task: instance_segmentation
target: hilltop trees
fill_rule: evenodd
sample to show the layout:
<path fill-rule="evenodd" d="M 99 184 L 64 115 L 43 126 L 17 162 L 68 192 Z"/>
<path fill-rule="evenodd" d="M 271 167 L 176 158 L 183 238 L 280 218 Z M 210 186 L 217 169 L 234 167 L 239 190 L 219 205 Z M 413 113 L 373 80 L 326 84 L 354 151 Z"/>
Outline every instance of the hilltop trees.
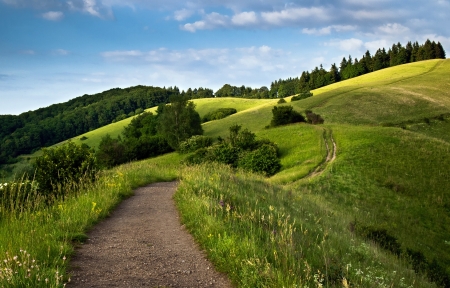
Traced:
<path fill-rule="evenodd" d="M 162 136 L 173 149 L 177 150 L 180 143 L 194 135 L 203 135 L 203 130 L 201 126 L 201 119 L 199 115 L 195 110 L 195 105 L 193 102 L 189 101 L 187 97 L 179 96 L 177 97 L 172 97 L 169 105 L 160 106 L 160 111 L 157 128 L 158 133 Z"/>

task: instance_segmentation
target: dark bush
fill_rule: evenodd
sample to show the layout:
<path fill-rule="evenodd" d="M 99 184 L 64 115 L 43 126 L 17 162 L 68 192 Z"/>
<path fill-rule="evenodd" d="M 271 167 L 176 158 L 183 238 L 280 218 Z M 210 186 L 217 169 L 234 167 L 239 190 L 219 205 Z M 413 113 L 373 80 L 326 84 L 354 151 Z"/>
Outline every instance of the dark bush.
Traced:
<path fill-rule="evenodd" d="M 322 124 L 324 123 L 324 119 L 318 114 L 313 113 L 311 110 L 306 110 L 305 113 L 307 118 L 307 122 L 311 124 Z"/>
<path fill-rule="evenodd" d="M 234 108 L 220 108 L 218 109 L 213 111 L 209 113 L 202 117 L 202 121 L 203 123 L 205 122 L 222 119 L 230 115 L 237 113 L 237 110 Z"/>
<path fill-rule="evenodd" d="M 294 110 L 292 106 L 281 106 L 279 107 L 275 106 L 272 110 L 273 115 L 270 126 L 273 127 L 290 124 L 290 123 L 305 122 L 305 118 L 299 113 Z"/>
<path fill-rule="evenodd" d="M 88 139 L 88 137 L 84 136 L 83 135 L 80 139 L 80 141 L 83 141 Z"/>
<path fill-rule="evenodd" d="M 309 92 L 304 92 L 292 97 L 291 100 L 291 102 L 297 101 L 308 98 L 313 96 L 313 93 L 312 93 L 308 91 Z"/>
<path fill-rule="evenodd" d="M 55 194 L 53 195 L 64 197 L 65 187 L 73 185 L 82 182 L 89 182 L 94 180 L 97 170 L 96 160 L 93 152 L 70 141 L 66 144 L 52 149 L 43 149 L 43 155 L 37 158 L 34 165 L 35 171 L 35 179 L 39 184 L 39 190 L 45 192 Z M 54 195 L 59 192 L 61 195 Z"/>
<path fill-rule="evenodd" d="M 126 148 L 124 144 L 119 137 L 118 139 L 114 139 L 108 134 L 102 137 L 96 153 L 97 162 L 101 167 L 108 168 L 127 162 L 127 155 Z"/>

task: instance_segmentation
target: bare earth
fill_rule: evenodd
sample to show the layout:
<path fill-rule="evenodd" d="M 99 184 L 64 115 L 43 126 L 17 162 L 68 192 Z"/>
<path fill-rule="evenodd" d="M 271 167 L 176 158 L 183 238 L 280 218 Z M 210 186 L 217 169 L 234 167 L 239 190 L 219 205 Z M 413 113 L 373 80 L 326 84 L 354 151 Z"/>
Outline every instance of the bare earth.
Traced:
<path fill-rule="evenodd" d="M 157 183 L 137 189 L 134 196 L 122 202 L 110 216 L 102 222 L 95 226 L 89 234 L 89 240 L 77 250 L 71 261 L 71 281 L 67 287 L 232 287 L 229 280 L 223 275 L 216 272 L 211 264 L 195 243 L 192 237 L 179 222 L 179 215 L 172 198 L 177 186 L 176 181 L 167 183 Z"/>

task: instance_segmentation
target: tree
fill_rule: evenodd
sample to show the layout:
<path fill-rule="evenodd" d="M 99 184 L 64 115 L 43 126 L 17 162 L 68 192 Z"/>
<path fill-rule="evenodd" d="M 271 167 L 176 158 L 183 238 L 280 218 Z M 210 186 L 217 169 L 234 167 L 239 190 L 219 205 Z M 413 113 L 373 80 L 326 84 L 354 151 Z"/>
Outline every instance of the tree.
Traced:
<path fill-rule="evenodd" d="M 199 115 L 195 110 L 195 104 L 192 102 L 186 97 L 179 96 L 170 98 L 170 104 L 163 106 L 162 111 L 159 116 L 157 129 L 159 134 L 163 137 L 172 148 L 176 150 L 181 142 L 189 138 L 194 135 L 203 135 L 203 130 L 201 124 L 201 119 Z"/>

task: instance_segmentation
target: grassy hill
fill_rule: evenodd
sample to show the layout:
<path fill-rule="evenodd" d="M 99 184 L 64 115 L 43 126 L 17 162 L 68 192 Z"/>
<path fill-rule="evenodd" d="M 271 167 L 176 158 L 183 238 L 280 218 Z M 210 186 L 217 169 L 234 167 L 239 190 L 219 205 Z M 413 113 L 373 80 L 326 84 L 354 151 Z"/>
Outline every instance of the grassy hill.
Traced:
<path fill-rule="evenodd" d="M 229 125 L 238 124 L 256 133 L 257 137 L 268 138 L 279 145 L 283 169 L 269 179 L 215 165 L 182 168 L 180 188 L 176 198 L 184 222 L 220 270 L 225 271 L 237 285 L 243 287 L 268 286 L 272 287 L 289 286 L 296 284 L 335 287 L 448 287 L 445 276 L 450 274 L 450 88 L 448 80 L 450 73 L 450 60 L 431 60 L 389 68 L 314 90 L 314 97 L 280 105 L 291 105 L 300 112 L 309 108 L 326 119 L 323 125 L 296 124 L 277 128 L 265 129 L 272 117 L 271 109 L 277 104 L 277 99 L 259 100 L 232 98 L 214 98 L 193 100 L 201 116 L 218 108 L 235 108 L 239 112 L 226 118 L 203 124 L 205 135 L 227 137 Z M 74 138 L 74 141 L 96 147 L 104 134 L 118 135 L 132 119 L 128 118 Z M 151 162 L 167 161 L 165 156 Z M 228 208 L 220 207 L 219 202 L 229 204 Z M 333 152 L 333 141 L 337 148 Z"/>

